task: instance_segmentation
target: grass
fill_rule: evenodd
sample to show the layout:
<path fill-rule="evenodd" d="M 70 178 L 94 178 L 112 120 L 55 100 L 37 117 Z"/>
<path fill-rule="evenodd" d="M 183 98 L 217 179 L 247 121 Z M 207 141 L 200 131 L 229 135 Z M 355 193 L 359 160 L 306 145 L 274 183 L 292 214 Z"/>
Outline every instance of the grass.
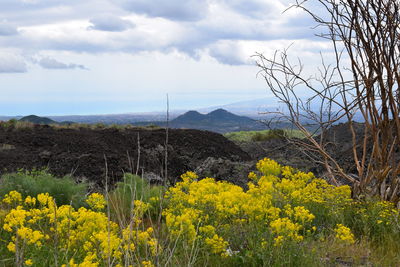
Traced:
<path fill-rule="evenodd" d="M 75 208 L 84 205 L 84 201 L 88 188 L 88 184 L 84 183 L 77 184 L 72 177 L 68 176 L 57 178 L 45 171 L 24 171 L 22 170 L 16 173 L 5 174 L 0 177 L 0 198 L 4 197 L 4 195 L 13 190 L 20 192 L 23 197 L 30 196 L 35 196 L 41 193 L 48 193 L 55 198 L 57 204 L 59 205 L 72 204 Z"/>
<path fill-rule="evenodd" d="M 273 129 L 271 130 L 251 131 L 247 131 L 231 132 L 224 134 L 225 137 L 232 141 L 237 142 L 246 142 L 261 141 L 265 141 L 278 138 L 282 138 L 286 137 L 291 138 L 302 138 L 305 136 L 299 130 L 287 129 Z"/>
<path fill-rule="evenodd" d="M 144 202 L 153 204 L 150 210 L 152 217 L 157 217 L 155 216 L 159 213 L 159 209 L 158 205 L 155 205 L 163 195 L 165 190 L 162 186 L 150 185 L 148 181 L 141 178 L 141 177 L 128 173 L 124 175 L 124 176 L 122 181 L 117 183 L 115 189 L 108 193 L 108 201 L 110 205 L 111 211 L 111 215 L 114 219 L 127 224 L 130 218 L 129 219 L 130 212 L 133 208 L 134 204 L 133 203 L 136 199 Z"/>
<path fill-rule="evenodd" d="M 163 128 L 155 125 L 143 126 L 137 126 L 129 124 L 113 124 L 95 123 L 91 124 L 85 123 L 73 123 L 69 124 L 49 124 L 49 126 L 55 129 L 71 129 L 75 130 L 86 129 L 96 130 L 111 129 L 116 129 L 121 131 L 129 129 L 136 129 L 151 130 L 160 129 Z M 34 129 L 36 124 L 30 122 L 24 121 L 20 121 L 13 119 L 8 121 L 0 121 L 0 126 L 6 129 L 19 130 L 25 130 Z"/>

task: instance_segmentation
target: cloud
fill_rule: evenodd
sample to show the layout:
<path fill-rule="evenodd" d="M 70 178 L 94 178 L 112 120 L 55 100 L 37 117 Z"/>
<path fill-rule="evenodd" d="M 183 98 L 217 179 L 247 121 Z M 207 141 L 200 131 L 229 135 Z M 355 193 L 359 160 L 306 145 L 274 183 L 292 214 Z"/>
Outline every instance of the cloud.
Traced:
<path fill-rule="evenodd" d="M 9 36 L 18 34 L 17 28 L 12 25 L 8 23 L 3 21 L 4 22 L 0 22 L 0 36 Z"/>
<path fill-rule="evenodd" d="M 18 48 L 21 55 L 27 50 L 31 55 L 56 51 L 82 52 L 91 54 L 108 53 L 125 53 L 138 54 L 144 52 L 152 52 L 169 53 L 176 50 L 198 60 L 206 53 L 218 60 L 220 63 L 234 65 L 247 62 L 242 56 L 243 48 L 242 41 L 278 41 L 284 39 L 314 39 L 311 28 L 312 22 L 307 17 L 293 10 L 284 14 L 281 13 L 289 5 L 288 0 L 191 0 L 184 1 L 172 0 L 57 0 L 1 0 L 0 5 L 0 35 L 7 35 L 7 39 L 0 36 L 0 48 Z M 67 68 L 63 65 L 46 62 L 52 68 Z M 1 24 L 1 18 L 6 18 L 10 23 Z M 11 26 L 18 25 L 18 29 Z"/>
<path fill-rule="evenodd" d="M 46 69 L 78 69 L 87 70 L 87 69 L 84 65 L 74 64 L 73 63 L 67 64 L 61 62 L 49 57 L 44 57 L 37 61 L 37 64 Z"/>
<path fill-rule="evenodd" d="M 207 49 L 209 55 L 221 63 L 231 65 L 244 65 L 255 64 L 256 58 L 252 56 L 261 53 L 268 57 L 272 57 L 276 51 L 282 51 L 285 49 L 289 48 L 290 60 L 297 62 L 298 58 L 299 57 L 305 60 L 304 62 L 313 62 L 313 65 L 320 63 L 320 56 L 319 51 L 323 52 L 326 57 L 330 52 L 330 41 L 311 41 L 307 39 L 302 39 L 292 40 L 289 39 L 285 40 L 272 40 L 264 41 L 242 40 L 221 40 L 211 45 Z"/>
<path fill-rule="evenodd" d="M 0 54 L 0 73 L 23 73 L 27 72 L 27 67 L 26 63 L 24 59 L 18 56 L 11 54 Z"/>
<path fill-rule="evenodd" d="M 243 48 L 239 43 L 232 41 L 220 41 L 210 46 L 208 52 L 210 56 L 214 58 L 221 63 L 231 65 L 244 65 L 250 63 L 250 55 L 246 54 Z"/>
<path fill-rule="evenodd" d="M 171 20 L 182 21 L 194 21 L 199 20 L 205 17 L 208 11 L 209 6 L 208 1 L 204 0 L 184 0 L 186 1 L 178 0 L 133 0 L 135 1 L 127 0 L 113 0 L 118 3 L 124 8 L 132 12 L 139 14 L 144 14 L 150 17 L 161 17 L 166 18 Z"/>
<path fill-rule="evenodd" d="M 225 5 L 227 5 L 238 13 L 242 15 L 254 18 L 264 19 L 267 18 L 280 16 L 285 9 L 285 5 L 279 1 L 273 0 L 224 0 Z"/>
<path fill-rule="evenodd" d="M 95 30 L 114 32 L 121 32 L 132 28 L 135 26 L 131 21 L 119 18 L 119 17 L 111 15 L 101 15 L 90 19 L 90 23 L 94 25 L 88 27 L 88 29 Z"/>

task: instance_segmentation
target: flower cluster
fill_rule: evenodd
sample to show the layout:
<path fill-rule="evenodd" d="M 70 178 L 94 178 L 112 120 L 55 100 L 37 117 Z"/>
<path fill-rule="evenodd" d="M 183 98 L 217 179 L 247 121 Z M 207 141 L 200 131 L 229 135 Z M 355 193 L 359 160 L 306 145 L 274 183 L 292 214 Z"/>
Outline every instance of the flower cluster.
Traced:
<path fill-rule="evenodd" d="M 353 244 L 355 241 L 354 236 L 349 228 L 341 224 L 338 224 L 334 230 L 335 232 L 335 237 L 339 240 L 345 243 L 349 244 Z"/>
<path fill-rule="evenodd" d="M 10 252 L 15 253 L 16 259 L 24 260 L 24 264 L 29 266 L 35 263 L 35 257 L 39 257 L 43 251 L 52 251 L 57 254 L 63 253 L 64 266 L 96 266 L 104 264 L 108 266 L 121 266 L 135 263 L 141 259 L 145 266 L 151 266 L 151 257 L 155 255 L 158 248 L 158 243 L 153 234 L 153 228 L 143 229 L 139 215 L 143 216 L 143 210 L 149 205 L 140 201 L 135 201 L 135 208 L 132 213 L 136 220 L 132 221 L 127 227 L 123 228 L 109 219 L 108 215 L 100 211 L 105 208 L 106 201 L 102 195 L 96 193 L 89 196 L 87 202 L 91 208 L 82 207 L 77 210 L 69 205 L 57 206 L 53 198 L 48 194 L 40 194 L 35 197 L 27 196 L 24 201 L 18 192 L 12 191 L 3 198 L 2 202 L 11 205 L 17 205 L 5 215 L 3 229 L 11 234 L 7 248 Z M 135 259 L 134 261 L 128 259 Z"/>
<path fill-rule="evenodd" d="M 86 199 L 86 203 L 94 210 L 102 210 L 105 208 L 106 202 L 103 196 L 104 195 L 102 195 L 98 193 L 93 193 Z"/>
<path fill-rule="evenodd" d="M 11 205 L 12 204 L 20 204 L 18 203 L 22 202 L 22 196 L 19 192 L 15 191 L 10 191 L 9 193 L 5 195 L 2 201 L 3 203 Z"/>
<path fill-rule="evenodd" d="M 301 242 L 307 234 L 315 232 L 316 227 L 312 225 L 315 216 L 310 209 L 330 207 L 334 204 L 338 207 L 342 207 L 351 201 L 349 186 L 334 187 L 324 180 L 315 178 L 313 174 L 301 172 L 289 167 L 282 166 L 270 159 L 265 158 L 257 163 L 258 174 L 254 172 L 250 172 L 247 190 L 230 183 L 209 178 L 199 180 L 195 173 L 191 172 L 182 175 L 182 180 L 168 190 L 166 196 L 169 202 L 168 206 L 164 213 L 166 223 L 171 235 L 186 240 L 189 244 L 198 241 L 209 247 L 213 253 L 225 255 L 230 246 L 235 246 L 231 233 L 231 229 L 241 229 L 240 225 L 252 225 L 263 235 L 274 241 L 275 246 L 290 242 Z"/>

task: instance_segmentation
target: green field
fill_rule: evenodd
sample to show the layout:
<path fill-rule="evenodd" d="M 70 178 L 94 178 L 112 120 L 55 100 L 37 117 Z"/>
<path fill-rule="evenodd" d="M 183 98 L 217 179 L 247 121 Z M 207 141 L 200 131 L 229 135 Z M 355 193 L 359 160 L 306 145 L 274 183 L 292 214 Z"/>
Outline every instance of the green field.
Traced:
<path fill-rule="evenodd" d="M 299 130 L 287 129 L 273 129 L 273 130 L 251 131 L 245 131 L 231 132 L 224 134 L 224 136 L 232 141 L 237 142 L 265 141 L 276 138 L 281 138 L 285 137 L 292 138 L 302 138 L 305 136 Z"/>

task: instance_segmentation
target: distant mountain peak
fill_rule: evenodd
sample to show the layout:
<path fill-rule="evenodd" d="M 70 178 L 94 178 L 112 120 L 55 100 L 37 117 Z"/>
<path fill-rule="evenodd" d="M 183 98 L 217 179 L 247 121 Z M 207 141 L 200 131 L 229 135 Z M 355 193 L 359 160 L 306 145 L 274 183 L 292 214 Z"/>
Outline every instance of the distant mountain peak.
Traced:
<path fill-rule="evenodd" d="M 208 115 L 219 114 L 231 114 L 235 115 L 234 114 L 230 112 L 225 109 L 221 108 L 220 108 L 218 109 L 217 109 L 208 113 Z"/>
<path fill-rule="evenodd" d="M 207 114 L 206 116 L 213 120 L 228 121 L 237 121 L 237 122 L 245 120 L 251 120 L 251 119 L 247 117 L 239 116 L 228 111 L 224 109 L 220 108 L 219 108 Z"/>
<path fill-rule="evenodd" d="M 189 110 L 191 111 L 187 111 L 187 112 L 183 114 L 187 116 L 192 116 L 193 115 L 198 116 L 198 115 L 202 116 L 204 114 L 198 113 L 200 112 L 193 110 Z"/>
<path fill-rule="evenodd" d="M 250 118 L 236 115 L 224 109 L 219 108 L 205 115 L 200 113 L 196 111 L 189 111 L 179 116 L 172 121 L 172 123 L 179 124 L 185 123 L 194 124 L 206 124 L 231 123 L 240 123 L 253 121 Z"/>

